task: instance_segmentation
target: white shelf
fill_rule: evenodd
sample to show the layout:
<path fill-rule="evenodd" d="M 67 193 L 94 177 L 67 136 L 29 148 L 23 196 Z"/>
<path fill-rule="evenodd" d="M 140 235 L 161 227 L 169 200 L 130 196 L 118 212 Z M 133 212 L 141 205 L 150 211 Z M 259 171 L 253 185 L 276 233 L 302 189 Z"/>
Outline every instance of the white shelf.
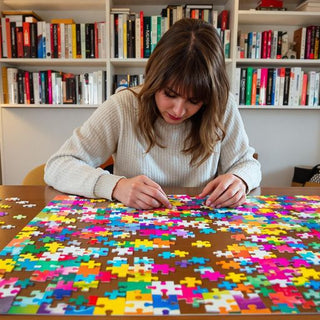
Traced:
<path fill-rule="evenodd" d="M 12 108 L 19 108 L 30 109 L 34 108 L 51 109 L 95 109 L 99 106 L 97 105 L 73 104 L 61 104 L 57 105 L 49 104 L 5 104 L 7 105 L 3 105 L 0 107 L 9 109 Z"/>
<path fill-rule="evenodd" d="M 291 11 L 267 11 L 245 10 L 238 10 L 238 24 L 257 25 L 297 25 L 318 25 L 320 22 L 320 12 L 313 12 Z"/>
<path fill-rule="evenodd" d="M 19 10 L 23 9 L 34 10 L 63 10 L 61 11 L 70 10 L 88 10 L 89 7 L 91 11 L 92 10 L 105 10 L 106 4 L 104 0 L 52 0 L 54 1 L 48 0 L 3 0 L 3 4 L 7 6 L 12 9 Z"/>
<path fill-rule="evenodd" d="M 239 105 L 238 108 L 241 109 L 246 109 L 254 111 L 259 110 L 299 110 L 303 111 L 310 110 L 320 110 L 320 106 L 311 106 L 313 107 L 307 106 L 292 106 L 294 105 L 288 106 L 282 106 L 264 105 Z"/>

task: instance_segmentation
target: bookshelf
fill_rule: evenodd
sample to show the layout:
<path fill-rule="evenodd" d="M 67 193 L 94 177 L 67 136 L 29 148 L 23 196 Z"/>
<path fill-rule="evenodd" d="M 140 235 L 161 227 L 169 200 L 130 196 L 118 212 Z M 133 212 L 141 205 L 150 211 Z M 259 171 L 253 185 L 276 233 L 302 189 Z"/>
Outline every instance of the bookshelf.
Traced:
<path fill-rule="evenodd" d="M 113 75 L 125 73 L 133 74 L 142 73 L 148 59 L 135 58 L 121 59 L 111 57 L 110 22 L 111 8 L 129 8 L 135 12 L 143 10 L 146 15 L 157 15 L 168 5 L 201 4 L 212 3 L 216 11 L 229 10 L 229 26 L 231 30 L 230 49 L 230 57 L 226 59 L 226 68 L 231 81 L 232 90 L 235 91 L 235 82 L 236 68 L 252 67 L 261 68 L 300 67 L 306 70 L 320 70 L 320 60 L 280 59 L 240 59 L 237 55 L 237 34 L 239 30 L 247 31 L 269 29 L 287 29 L 290 38 L 297 27 L 320 23 L 320 12 L 309 12 L 293 11 L 298 0 L 285 0 L 284 3 L 288 11 L 274 12 L 250 10 L 256 6 L 256 0 L 199 0 L 195 1 L 147 0 L 56 0 L 52 2 L 45 0 L 1 0 L 0 10 L 34 10 L 44 21 L 49 21 L 53 18 L 72 18 L 78 23 L 86 23 L 96 21 L 106 21 L 107 40 L 105 44 L 106 57 L 102 59 L 52 59 L 4 58 L 0 59 L 1 66 L 8 66 L 33 71 L 53 69 L 65 72 L 92 72 L 99 69 L 105 70 L 107 75 L 106 96 L 113 94 Z M 318 141 L 320 130 L 320 107 L 312 107 L 295 105 L 277 106 L 267 106 L 240 105 L 239 108 L 244 120 L 251 143 L 257 150 L 263 169 L 263 185 L 284 186 L 289 185 L 294 165 L 313 165 L 319 162 L 320 156 Z M 96 104 L 75 104 L 61 105 L 39 104 L 3 104 L 2 83 L 0 87 L 1 105 L 1 160 L 3 184 L 20 184 L 25 174 L 32 168 L 45 161 L 65 140 L 71 133 L 73 129 L 85 121 L 96 108 Z M 297 145 L 302 149 L 297 153 Z M 298 134 L 299 129 L 304 132 Z"/>

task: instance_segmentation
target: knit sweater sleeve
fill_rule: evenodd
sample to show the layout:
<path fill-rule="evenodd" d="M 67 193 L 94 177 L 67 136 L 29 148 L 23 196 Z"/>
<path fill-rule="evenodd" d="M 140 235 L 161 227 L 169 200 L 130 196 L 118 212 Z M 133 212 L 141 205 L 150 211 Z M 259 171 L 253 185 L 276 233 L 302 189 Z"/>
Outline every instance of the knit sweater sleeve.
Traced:
<path fill-rule="evenodd" d="M 249 192 L 253 189 L 259 186 L 261 179 L 261 167 L 259 162 L 252 157 L 255 151 L 249 144 L 248 136 L 247 136 L 242 119 L 239 112 L 234 96 L 230 94 L 225 116 L 224 122 L 226 135 L 221 144 L 221 151 L 218 170 L 218 174 L 231 173 L 241 178 L 247 185 L 247 192 Z"/>
<path fill-rule="evenodd" d="M 46 164 L 44 177 L 47 184 L 62 192 L 93 198 L 100 197 L 111 199 L 113 190 L 116 184 L 122 177 L 114 175 L 98 167 L 115 152 L 121 128 L 123 106 L 119 106 L 122 100 L 129 104 L 133 98 L 133 94 L 127 91 L 111 97 L 100 106 L 97 109 L 81 127 L 75 129 L 72 135 L 61 147 L 57 152 L 50 157 Z M 102 191 L 97 185 L 102 178 L 104 187 Z"/>

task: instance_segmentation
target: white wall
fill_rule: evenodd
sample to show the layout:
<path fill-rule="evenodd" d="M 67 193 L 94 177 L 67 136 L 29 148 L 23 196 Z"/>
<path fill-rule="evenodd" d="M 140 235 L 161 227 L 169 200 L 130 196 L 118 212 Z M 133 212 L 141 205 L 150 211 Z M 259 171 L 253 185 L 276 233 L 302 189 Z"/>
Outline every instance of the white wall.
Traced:
<path fill-rule="evenodd" d="M 268 109 L 260 110 L 240 109 L 241 114 L 250 140 L 250 144 L 255 148 L 259 155 L 259 160 L 262 165 L 263 177 L 262 186 L 289 186 L 293 175 L 293 166 L 298 165 L 312 166 L 320 162 L 320 110 L 276 110 Z M 66 138 L 70 136 L 74 128 L 82 124 L 95 109 L 83 108 L 79 109 L 65 108 L 2 108 L 2 166 L 3 172 L 2 183 L 17 185 L 21 183 L 26 173 L 34 167 L 45 162 L 52 153 L 56 151 Z"/>
<path fill-rule="evenodd" d="M 21 184 L 24 177 L 31 169 L 45 162 L 52 153 L 56 151 L 65 140 L 71 135 L 74 128 L 82 124 L 91 114 L 96 109 L 90 108 L 72 109 L 72 107 L 60 108 L 49 107 L 45 108 L 1 108 L 2 112 L 2 184 L 17 185 Z"/>
<path fill-rule="evenodd" d="M 320 163 L 320 110 L 278 110 L 266 109 L 260 110 L 240 109 L 241 114 L 250 140 L 250 144 L 254 147 L 259 155 L 259 161 L 261 162 L 263 175 L 262 186 L 290 186 L 293 174 L 293 169 L 295 165 L 311 166 Z"/>

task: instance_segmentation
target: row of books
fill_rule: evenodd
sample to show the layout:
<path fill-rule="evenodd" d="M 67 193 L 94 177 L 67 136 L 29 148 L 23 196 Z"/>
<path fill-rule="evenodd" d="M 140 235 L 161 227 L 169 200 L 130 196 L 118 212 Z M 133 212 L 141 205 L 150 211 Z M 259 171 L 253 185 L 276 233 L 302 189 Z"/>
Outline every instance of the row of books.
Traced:
<path fill-rule="evenodd" d="M 293 39 L 289 40 L 287 31 L 269 30 L 261 31 L 263 32 L 254 31 L 246 33 L 240 31 L 238 35 L 238 58 L 263 59 L 281 59 L 285 58 L 292 59 L 320 59 L 320 54 L 319 46 L 320 40 L 320 26 L 308 26 L 306 27 L 302 27 L 294 31 Z M 294 44 L 293 50 L 289 50 L 290 48 L 289 41 Z"/>
<path fill-rule="evenodd" d="M 106 22 L 82 23 L 76 23 L 71 19 L 55 19 L 50 22 L 42 21 L 35 22 L 17 21 L 13 21 L 11 16 L 1 18 L 1 24 L 0 41 L 1 45 L 0 58 L 71 58 L 75 59 L 82 58 L 106 58 Z"/>
<path fill-rule="evenodd" d="M 138 13 L 133 12 L 128 8 L 113 8 L 111 11 L 110 26 L 111 24 L 111 58 L 149 58 L 157 43 L 165 32 L 167 31 L 174 22 L 184 17 L 188 17 L 206 20 L 214 24 L 219 34 L 225 50 L 226 59 L 230 57 L 230 30 L 228 27 L 229 11 L 224 10 L 218 14 L 218 11 L 211 9 L 196 9 L 189 6 L 169 6 L 162 10 L 161 14 L 148 16 L 142 10 Z M 202 7 L 212 8 L 212 5 L 203 5 Z M 193 6 L 201 7 L 201 5 L 195 5 Z"/>
<path fill-rule="evenodd" d="M 2 69 L 3 99 L 4 103 L 15 104 L 78 104 L 101 104 L 106 98 L 106 71 L 100 70 L 88 73 L 77 74 L 60 72 L 53 70 L 46 70 L 35 72 L 28 71 L 16 68 L 4 67 Z"/>
<path fill-rule="evenodd" d="M 142 74 L 114 74 L 113 90 L 115 93 L 123 89 L 129 88 L 130 87 L 134 87 L 140 85 L 144 83 L 144 75 Z"/>
<path fill-rule="evenodd" d="M 303 71 L 300 67 L 284 68 L 258 68 L 249 67 L 245 68 L 236 68 L 236 88 L 235 93 L 239 105 L 249 105 L 298 106 L 319 106 L 320 76 L 320 71 Z"/>
<path fill-rule="evenodd" d="M 259 32 L 260 31 L 243 32 L 239 31 L 238 36 L 238 58 L 261 59 L 282 59 L 285 55 L 288 50 L 288 35 L 286 31 L 278 31 L 266 30 Z"/>
<path fill-rule="evenodd" d="M 294 37 L 295 49 L 297 53 L 297 58 L 302 59 L 320 59 L 320 25 L 311 25 L 306 27 L 302 27 L 294 31 Z"/>

